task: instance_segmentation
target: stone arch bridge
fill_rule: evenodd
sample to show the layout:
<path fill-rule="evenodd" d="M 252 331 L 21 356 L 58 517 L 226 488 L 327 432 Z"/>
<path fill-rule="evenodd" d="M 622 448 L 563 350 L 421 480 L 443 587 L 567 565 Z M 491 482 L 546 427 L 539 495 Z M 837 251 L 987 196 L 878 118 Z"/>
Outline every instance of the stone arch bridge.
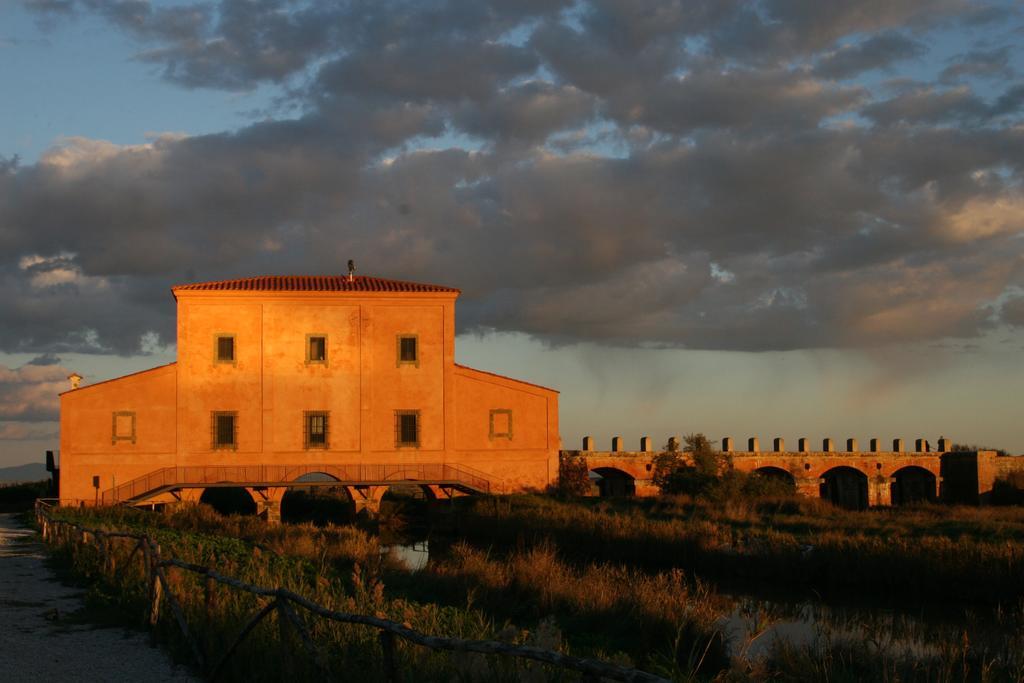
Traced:
<path fill-rule="evenodd" d="M 856 439 L 848 439 L 845 450 L 837 450 L 832 439 L 824 439 L 821 450 L 811 450 L 808 440 L 800 438 L 798 451 L 787 451 L 782 439 L 775 439 L 772 450 L 761 451 L 757 438 L 749 438 L 746 450 L 735 449 L 733 438 L 722 439 L 722 452 L 730 466 L 738 471 L 778 478 L 792 485 L 799 494 L 814 498 L 823 498 L 849 508 L 897 505 L 923 501 L 943 501 L 975 504 L 986 500 L 996 476 L 995 453 L 990 451 L 952 452 L 949 439 L 939 439 L 935 451 L 925 439 L 918 439 L 913 450 L 905 450 L 901 439 L 894 440 L 892 450 L 881 450 L 879 440 L 872 439 L 868 451 L 859 450 Z M 582 450 L 562 450 L 562 457 L 582 457 L 596 480 L 595 494 L 604 496 L 627 495 L 656 495 L 659 491 L 652 481 L 656 453 L 648 437 L 641 438 L 641 450 L 624 451 L 621 438 L 615 437 L 610 451 L 595 451 L 593 438 L 585 437 Z"/>
<path fill-rule="evenodd" d="M 414 463 L 410 464 L 321 464 L 169 467 L 158 470 L 103 492 L 100 504 L 155 505 L 173 504 L 184 501 L 199 501 L 209 489 L 240 489 L 250 496 L 258 514 L 270 521 L 280 521 L 280 505 L 286 492 L 292 488 L 339 487 L 344 489 L 355 504 L 356 511 L 378 512 L 382 497 L 394 485 L 419 486 L 427 498 L 444 499 L 463 494 L 491 492 L 491 483 L 485 474 L 463 465 Z"/>

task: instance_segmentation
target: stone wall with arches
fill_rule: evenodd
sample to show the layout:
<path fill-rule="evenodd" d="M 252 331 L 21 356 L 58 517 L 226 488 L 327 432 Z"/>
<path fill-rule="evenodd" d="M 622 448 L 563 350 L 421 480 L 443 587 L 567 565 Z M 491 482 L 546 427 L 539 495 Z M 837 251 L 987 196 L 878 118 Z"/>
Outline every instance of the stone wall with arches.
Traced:
<path fill-rule="evenodd" d="M 975 504 L 987 502 L 997 474 L 1005 468 L 992 451 L 953 452 L 949 438 L 936 439 L 934 450 L 927 439 L 915 439 L 914 450 L 904 450 L 903 439 L 894 439 L 891 450 L 880 450 L 880 439 L 870 439 L 868 450 L 859 450 L 857 439 L 847 439 L 845 450 L 838 450 L 833 439 L 824 439 L 820 450 L 810 450 L 808 439 L 799 439 L 797 451 L 786 450 L 782 438 L 774 439 L 772 449 L 761 451 L 758 437 L 748 438 L 746 450 L 736 449 L 733 438 L 726 437 L 721 440 L 723 462 L 737 471 L 789 478 L 799 494 L 815 498 L 825 498 L 847 507 L 869 507 L 898 505 L 924 501 Z M 594 479 L 599 480 L 608 474 L 633 480 L 612 485 L 599 482 L 591 489 L 598 495 L 622 495 L 626 491 L 638 496 L 657 495 L 658 489 L 653 483 L 654 460 L 661 451 L 654 451 L 650 437 L 642 437 L 639 451 L 626 451 L 620 437 L 613 437 L 611 451 L 596 450 L 593 437 L 584 437 L 582 449 L 561 451 L 564 455 L 584 458 Z M 679 445 L 679 439 L 672 436 L 666 443 Z"/>

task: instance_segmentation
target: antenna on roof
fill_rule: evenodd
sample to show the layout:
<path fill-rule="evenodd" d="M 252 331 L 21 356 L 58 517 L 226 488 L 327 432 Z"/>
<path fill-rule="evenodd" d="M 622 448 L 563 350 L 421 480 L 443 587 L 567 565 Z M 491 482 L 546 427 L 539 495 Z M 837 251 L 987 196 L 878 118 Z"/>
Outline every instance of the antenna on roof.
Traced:
<path fill-rule="evenodd" d="M 353 283 L 355 275 L 355 265 L 354 260 L 350 259 L 348 261 L 348 281 Z"/>

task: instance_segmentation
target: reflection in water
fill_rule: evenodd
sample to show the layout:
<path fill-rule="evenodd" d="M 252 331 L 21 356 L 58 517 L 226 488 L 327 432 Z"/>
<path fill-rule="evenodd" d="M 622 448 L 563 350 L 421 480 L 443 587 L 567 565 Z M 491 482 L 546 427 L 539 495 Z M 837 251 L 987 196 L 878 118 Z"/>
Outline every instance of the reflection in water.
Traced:
<path fill-rule="evenodd" d="M 928 658 L 940 655 L 949 644 L 961 641 L 965 636 L 980 649 L 995 654 L 1006 648 L 1006 625 L 992 619 L 991 612 L 986 613 L 969 610 L 939 614 L 913 614 L 885 608 L 836 606 L 807 602 L 780 602 L 736 596 L 733 611 L 719 622 L 719 626 L 730 641 L 731 654 L 752 660 L 768 655 L 776 642 L 783 641 L 795 646 L 813 646 L 844 641 L 870 643 L 874 648 L 892 657 Z"/>
<path fill-rule="evenodd" d="M 426 566 L 429 559 L 429 544 L 427 540 L 408 543 L 397 543 L 380 545 L 381 555 L 387 555 L 391 558 L 398 561 L 410 571 L 414 572 L 422 569 Z"/>
<path fill-rule="evenodd" d="M 730 654 L 739 661 L 783 661 L 786 646 L 805 648 L 809 656 L 817 661 L 846 656 L 845 662 L 863 656 L 873 660 L 917 663 L 929 660 L 948 663 L 961 655 L 956 646 L 970 644 L 971 657 L 979 657 L 974 665 L 988 666 L 994 662 L 1004 670 L 1024 671 L 1024 635 L 1021 630 L 1024 603 L 995 609 L 984 606 L 931 605 L 923 609 L 893 608 L 889 602 L 863 602 L 871 596 L 857 595 L 858 604 L 821 603 L 817 595 L 806 592 L 765 593 L 763 585 L 756 589 L 733 583 L 725 591 L 720 584 L 715 605 L 724 616 L 717 625 L 729 644 Z M 376 525 L 381 556 L 413 573 L 427 569 L 432 550 L 435 562 L 443 562 L 460 535 L 447 528 L 439 530 L 415 514 L 393 516 L 401 523 Z M 1007 679 L 1024 681 L 1024 676 Z M 879 601 L 891 596 L 875 596 Z"/>

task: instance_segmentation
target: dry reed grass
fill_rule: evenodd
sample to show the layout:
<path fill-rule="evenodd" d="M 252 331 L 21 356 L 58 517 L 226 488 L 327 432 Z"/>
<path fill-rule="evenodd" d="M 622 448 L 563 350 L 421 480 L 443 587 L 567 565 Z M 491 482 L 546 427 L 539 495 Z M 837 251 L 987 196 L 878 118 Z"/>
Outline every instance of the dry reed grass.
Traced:
<path fill-rule="evenodd" d="M 473 544 L 501 551 L 548 542 L 554 543 L 566 559 L 581 563 L 619 563 L 657 572 L 679 566 L 702 576 L 808 586 L 823 590 L 875 590 L 909 599 L 953 599 L 1012 605 L 1024 594 L 1024 510 L 1012 508 L 976 508 L 929 505 L 891 510 L 846 511 L 819 501 L 795 499 L 745 500 L 722 505 L 684 497 L 641 499 L 559 501 L 537 495 L 460 501 L 459 532 Z"/>
<path fill-rule="evenodd" d="M 460 522 L 471 542 L 455 543 L 447 557 L 432 559 L 426 570 L 411 574 L 382 555 L 376 538 L 354 527 L 272 526 L 250 518 L 224 518 L 200 506 L 161 516 L 124 510 L 61 512 L 95 525 L 143 530 L 156 536 L 167 551 L 198 564 L 214 564 L 226 572 L 260 585 L 281 585 L 336 609 L 387 616 L 426 632 L 463 637 L 506 639 L 636 664 L 680 680 L 940 680 L 1024 680 L 1023 604 L 1007 596 L 1020 592 L 1022 511 L 924 507 L 901 511 L 853 513 L 802 500 L 743 501 L 719 506 L 681 497 L 646 501 L 586 501 L 574 503 L 528 497 L 463 501 Z M 1012 607 L 988 612 L 1008 634 L 996 650 L 963 640 L 940 639 L 936 652 L 908 654 L 890 644 L 897 636 L 919 641 L 930 637 L 915 625 L 902 635 L 865 628 L 859 637 L 824 634 L 814 643 L 798 645 L 777 640 L 765 659 L 727 658 L 727 644 L 715 632 L 724 604 L 709 586 L 677 570 L 682 558 L 700 566 L 783 583 L 811 578 L 820 584 L 884 590 L 876 596 L 904 591 L 911 579 L 924 587 L 918 594 L 970 598 L 977 589 Z M 417 680 L 557 680 L 560 674 L 546 669 L 516 669 L 482 658 L 452 658 L 405 647 L 400 663 Z M 175 589 L 209 649 L 223 648 L 240 623 L 259 606 L 252 600 L 218 588 L 213 613 L 206 612 L 201 585 L 187 574 L 172 574 Z M 379 648 L 372 633 L 360 628 L 311 621 L 314 637 L 331 649 L 332 665 L 375 681 L 381 674 Z M 294 679 L 316 675 L 278 643 L 276 629 L 262 626 L 229 673 L 233 679 L 264 680 L 289 672 Z M 95 584 L 112 599 L 137 611 L 142 599 L 129 566 Z M 68 558 L 79 570 L 96 576 L 96 560 L 83 553 Z M 164 637 L 174 642 L 172 628 L 165 627 Z"/>

